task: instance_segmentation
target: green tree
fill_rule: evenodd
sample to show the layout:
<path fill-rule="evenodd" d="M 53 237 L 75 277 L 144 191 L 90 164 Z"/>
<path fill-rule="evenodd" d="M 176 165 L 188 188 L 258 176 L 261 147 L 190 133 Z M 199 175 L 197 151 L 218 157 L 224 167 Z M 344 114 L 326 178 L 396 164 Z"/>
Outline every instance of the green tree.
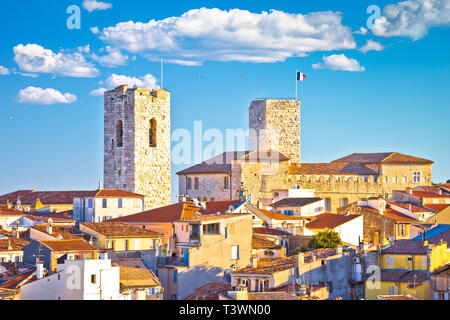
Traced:
<path fill-rule="evenodd" d="M 325 229 L 324 231 L 319 232 L 313 236 L 311 240 L 307 246 L 313 249 L 326 248 L 336 248 L 337 246 L 342 244 L 342 241 L 338 233 L 333 230 L 329 229 Z"/>

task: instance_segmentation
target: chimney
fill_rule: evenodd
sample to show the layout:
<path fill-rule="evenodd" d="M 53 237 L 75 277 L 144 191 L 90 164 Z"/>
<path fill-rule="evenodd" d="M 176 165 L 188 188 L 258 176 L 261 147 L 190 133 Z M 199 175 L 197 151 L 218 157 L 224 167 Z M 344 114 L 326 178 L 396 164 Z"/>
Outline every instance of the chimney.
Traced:
<path fill-rule="evenodd" d="M 413 193 L 413 192 L 412 188 L 406 188 L 406 193 L 412 195 Z"/>
<path fill-rule="evenodd" d="M 343 250 L 343 246 L 340 245 L 336 247 L 336 254 L 342 254 Z"/>
<path fill-rule="evenodd" d="M 436 192 L 438 195 L 442 195 L 442 191 L 439 187 L 438 189 L 437 187 Z"/>
<path fill-rule="evenodd" d="M 43 262 L 38 261 L 36 264 L 37 269 L 36 270 L 36 278 L 39 279 L 43 278 L 44 274 L 44 267 Z"/>
<path fill-rule="evenodd" d="M 380 199 L 379 202 L 379 211 L 380 215 L 384 215 L 384 212 L 386 208 L 386 201 L 384 199 Z"/>
<path fill-rule="evenodd" d="M 11 209 L 12 207 L 12 203 L 8 200 L 7 199 L 6 205 L 8 209 Z"/>
<path fill-rule="evenodd" d="M 8 249 L 6 249 L 10 251 L 13 250 L 11 243 L 11 241 L 9 237 L 8 240 Z"/>
<path fill-rule="evenodd" d="M 408 211 L 412 212 L 412 204 L 410 203 L 408 203 L 408 207 L 407 205 L 408 209 Z"/>
<path fill-rule="evenodd" d="M 50 223 L 48 223 L 46 229 L 47 233 L 51 235 L 52 235 L 52 230 L 53 232 L 52 228 L 52 224 Z"/>

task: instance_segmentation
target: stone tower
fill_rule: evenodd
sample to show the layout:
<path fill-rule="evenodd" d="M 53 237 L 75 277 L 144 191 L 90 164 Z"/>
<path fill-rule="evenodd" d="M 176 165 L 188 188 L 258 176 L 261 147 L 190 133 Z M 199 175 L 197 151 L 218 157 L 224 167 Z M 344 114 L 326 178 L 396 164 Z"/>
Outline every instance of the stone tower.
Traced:
<path fill-rule="evenodd" d="M 171 200 L 170 124 L 170 93 L 164 90 L 158 89 L 151 90 L 145 89 L 128 89 L 128 85 L 122 85 L 113 90 L 105 92 L 104 97 L 104 187 L 108 189 L 116 188 L 145 195 L 145 208 L 149 209 L 170 204 Z"/>
<path fill-rule="evenodd" d="M 250 151 L 260 150 L 264 151 L 271 150 L 276 150 L 289 157 L 293 163 L 300 163 L 300 101 L 293 99 L 286 99 L 282 100 L 276 99 L 260 99 L 252 101 L 249 110 L 249 147 Z"/>

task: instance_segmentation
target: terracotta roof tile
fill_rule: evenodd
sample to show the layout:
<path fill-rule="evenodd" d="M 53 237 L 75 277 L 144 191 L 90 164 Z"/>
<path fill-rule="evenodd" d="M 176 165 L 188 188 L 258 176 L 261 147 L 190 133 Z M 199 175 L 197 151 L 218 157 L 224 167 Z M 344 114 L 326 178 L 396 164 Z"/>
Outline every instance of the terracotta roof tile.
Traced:
<path fill-rule="evenodd" d="M 412 282 L 421 283 L 425 282 L 428 278 L 426 273 L 425 272 L 399 271 L 394 271 L 384 270 L 380 272 L 380 281 L 393 282 Z"/>
<path fill-rule="evenodd" d="M 450 200 L 450 195 L 444 194 L 440 194 L 432 192 L 411 190 L 412 196 L 420 198 L 449 198 Z M 394 192 L 397 192 L 410 195 L 406 190 L 394 190 Z"/>
<path fill-rule="evenodd" d="M 34 280 L 36 279 L 35 273 L 36 269 L 34 268 L 30 270 L 17 275 L 11 278 L 10 278 L 5 282 L 0 285 L 0 288 L 5 289 L 19 289 L 21 285 Z"/>
<path fill-rule="evenodd" d="M 264 162 L 268 161 L 273 162 L 279 162 L 288 161 L 290 158 L 286 156 L 280 152 L 276 151 L 256 151 L 249 153 L 242 157 L 241 159 L 246 162 Z"/>
<path fill-rule="evenodd" d="M 383 255 L 384 254 L 388 254 L 390 253 L 395 254 L 412 254 L 425 255 L 427 252 L 428 248 L 423 245 L 423 241 L 420 241 L 405 239 L 401 240 L 398 240 L 394 242 L 391 246 L 387 248 L 382 250 Z"/>
<path fill-rule="evenodd" d="M 55 237 L 55 238 L 59 236 L 63 239 L 80 239 L 81 237 L 80 235 L 76 235 L 80 232 L 72 226 L 54 226 L 53 224 L 52 229 L 52 233 L 51 235 Z M 34 229 L 44 233 L 48 234 L 47 230 L 48 226 L 47 224 L 42 224 L 38 225 L 35 225 L 30 228 Z"/>
<path fill-rule="evenodd" d="M 275 243 L 275 241 L 269 239 L 254 235 L 252 239 L 252 248 L 255 249 L 280 249 L 282 246 L 278 244 Z"/>
<path fill-rule="evenodd" d="M 22 251 L 23 247 L 24 247 L 29 244 L 29 242 L 21 238 L 16 238 L 8 237 L 6 238 L 0 238 L 0 252 L 11 251 Z"/>
<path fill-rule="evenodd" d="M 121 286 L 130 288 L 134 288 L 138 287 L 142 288 L 149 287 L 162 286 L 159 280 L 156 276 L 151 270 L 147 269 L 141 259 L 134 259 L 130 258 L 128 259 L 113 259 L 112 262 L 113 265 L 118 265 L 120 269 L 120 282 Z"/>
<path fill-rule="evenodd" d="M 223 282 L 211 282 L 202 286 L 194 291 L 194 293 L 184 298 L 183 300 L 219 300 L 219 295 L 223 295 L 232 289 L 231 283 Z"/>
<path fill-rule="evenodd" d="M 253 234 L 257 234 L 281 236 L 287 236 L 291 235 L 291 233 L 284 231 L 276 229 L 269 228 L 263 227 L 259 227 L 257 228 L 253 228 Z"/>
<path fill-rule="evenodd" d="M 450 204 L 424 204 L 425 207 L 429 208 L 434 211 L 436 212 L 440 212 L 447 208 Z"/>
<path fill-rule="evenodd" d="M 142 198 L 145 196 L 143 195 L 123 190 L 115 189 L 101 189 L 96 192 L 95 197 L 137 197 Z"/>
<path fill-rule="evenodd" d="M 9 200 L 9 202 L 13 203 L 19 199 L 20 198 L 34 191 L 32 190 L 16 190 L 18 191 L 11 192 L 0 196 L 0 204 L 6 204 Z"/>
<path fill-rule="evenodd" d="M 98 223 L 90 222 L 81 222 L 80 225 L 99 233 L 109 238 L 158 238 L 163 236 L 162 234 L 148 229 L 145 229 L 128 224 L 124 223 L 106 223 L 102 222 Z"/>
<path fill-rule="evenodd" d="M 297 296 L 290 293 L 284 292 L 249 292 L 248 295 L 248 300 L 300 300 Z"/>
<path fill-rule="evenodd" d="M 298 221 L 308 219 L 308 217 L 296 216 L 294 215 L 290 216 L 279 213 L 266 210 L 262 209 L 258 209 L 258 211 L 259 211 L 267 217 L 267 218 L 275 220 L 284 220 L 288 221 L 289 220 L 293 220 Z"/>
<path fill-rule="evenodd" d="M 336 160 L 332 161 L 332 163 L 350 163 L 373 164 L 432 164 L 433 161 L 416 157 L 403 154 L 395 152 L 387 152 L 383 153 L 355 153 Z"/>
<path fill-rule="evenodd" d="M 328 213 L 324 213 L 316 216 L 317 219 L 307 224 L 306 227 L 309 229 L 323 229 L 327 228 L 329 229 L 333 229 L 341 225 L 361 216 L 360 214 L 345 215 L 339 214 Z"/>
<path fill-rule="evenodd" d="M 61 251 L 65 252 L 76 251 L 98 251 L 98 249 L 87 242 L 81 239 L 72 239 L 68 240 L 40 240 L 41 243 L 49 248 L 54 251 Z"/>
<path fill-rule="evenodd" d="M 301 164 L 294 164 L 290 165 L 289 170 L 289 174 L 293 174 L 302 175 L 300 174 L 309 175 L 362 175 L 366 176 L 371 175 L 377 175 L 377 172 L 361 164 L 357 163 L 348 163 L 350 164 L 342 163 L 303 163 Z"/>
<path fill-rule="evenodd" d="M 297 255 L 295 255 L 290 257 L 282 259 L 277 259 L 271 262 L 263 263 L 265 264 L 255 267 L 244 268 L 231 272 L 237 274 L 271 274 L 296 267 L 298 264 L 298 259 Z"/>

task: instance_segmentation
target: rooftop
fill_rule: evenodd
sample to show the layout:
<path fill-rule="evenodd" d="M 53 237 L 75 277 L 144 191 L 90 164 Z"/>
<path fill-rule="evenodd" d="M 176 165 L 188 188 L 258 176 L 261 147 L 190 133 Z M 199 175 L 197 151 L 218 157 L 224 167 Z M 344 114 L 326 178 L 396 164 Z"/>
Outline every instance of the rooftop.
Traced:
<path fill-rule="evenodd" d="M 8 237 L 6 238 L 0 238 L 0 252 L 11 251 L 22 251 L 23 247 L 24 247 L 30 243 L 22 238 L 18 238 Z"/>
<path fill-rule="evenodd" d="M 80 232 L 78 232 L 78 230 L 71 226 L 63 226 L 59 225 L 61 226 L 52 226 L 52 231 L 51 235 L 56 237 L 59 236 L 63 239 L 80 239 L 81 236 L 76 234 Z M 48 234 L 48 224 L 41 224 L 39 225 L 35 225 L 30 229 L 34 229 L 44 233 Z"/>
<path fill-rule="evenodd" d="M 290 257 L 282 259 L 277 259 L 273 261 L 265 263 L 256 267 L 243 268 L 232 272 L 232 273 L 237 274 L 271 274 L 289 269 L 293 268 L 298 266 L 298 259 L 297 255 L 295 255 Z"/>
<path fill-rule="evenodd" d="M 302 163 L 300 164 L 296 163 L 289 166 L 289 174 L 306 175 L 317 175 L 321 174 L 326 175 L 356 175 L 361 176 L 377 175 L 377 172 L 359 163 L 352 163 L 348 164 L 344 163 Z"/>
<path fill-rule="evenodd" d="M 433 161 L 425 159 L 403 154 L 396 152 L 384 152 L 380 153 L 354 153 L 336 160 L 332 161 L 332 163 L 350 163 L 373 164 L 432 164 Z"/>
<path fill-rule="evenodd" d="M 397 192 L 414 196 L 414 197 L 423 198 L 446 198 L 450 199 L 450 195 L 444 194 L 439 194 L 434 192 L 426 191 L 421 191 L 413 190 L 409 191 L 412 193 L 409 193 L 405 190 L 394 190 L 394 192 Z"/>
<path fill-rule="evenodd" d="M 314 203 L 319 201 L 323 199 L 322 198 L 316 197 L 311 197 L 307 198 L 285 198 L 276 202 L 271 205 L 276 208 L 283 207 L 300 207 Z"/>
<path fill-rule="evenodd" d="M 112 264 L 118 265 L 120 269 L 120 282 L 121 286 L 128 288 L 133 288 L 140 287 L 142 288 L 149 287 L 162 286 L 159 280 L 156 276 L 151 270 L 147 269 L 141 259 L 113 259 Z"/>
<path fill-rule="evenodd" d="M 278 249 L 282 247 L 281 245 L 277 244 L 272 240 L 270 240 L 266 238 L 254 235 L 252 239 L 252 248 L 255 249 Z"/>
<path fill-rule="evenodd" d="M 317 219 L 307 224 L 306 227 L 309 229 L 323 229 L 327 228 L 329 229 L 333 229 L 352 220 L 357 218 L 361 216 L 360 214 L 354 214 L 348 215 L 328 213 L 324 213 L 316 216 Z"/>
<path fill-rule="evenodd" d="M 275 229 L 264 227 L 256 227 L 258 228 L 253 228 L 253 234 L 266 235 L 284 236 L 288 236 L 292 234 L 286 231 Z"/>
<path fill-rule="evenodd" d="M 266 216 L 267 218 L 275 220 L 297 220 L 297 221 L 306 219 L 310 219 L 310 217 L 305 217 L 293 215 L 291 216 L 275 212 L 262 209 L 256 209 L 260 212 Z"/>
<path fill-rule="evenodd" d="M 97 223 L 93 222 L 81 222 L 80 225 L 81 225 L 103 235 L 109 238 L 158 238 L 163 236 L 161 233 L 124 223 L 107 223 L 101 222 Z"/>
<path fill-rule="evenodd" d="M 426 281 L 427 280 L 427 276 L 426 272 L 400 271 L 392 271 L 382 270 L 380 273 L 380 281 L 393 282 L 409 282 L 422 283 Z"/>
<path fill-rule="evenodd" d="M 221 154 L 200 163 L 185 169 L 176 173 L 179 175 L 189 174 L 210 173 L 231 173 L 231 164 L 233 161 L 240 160 L 241 158 L 249 153 L 249 151 L 232 151 L 230 152 L 224 152 Z"/>
<path fill-rule="evenodd" d="M 184 298 L 183 300 L 218 300 L 220 294 L 224 295 L 232 289 L 231 283 L 225 282 L 211 282 L 207 284 L 200 287 L 194 291 L 194 293 Z"/>
<path fill-rule="evenodd" d="M 98 251 L 98 249 L 92 245 L 85 241 L 81 239 L 71 239 L 69 240 L 40 240 L 39 242 L 51 249 L 51 250 L 56 251 L 70 252 L 71 251 Z"/>

